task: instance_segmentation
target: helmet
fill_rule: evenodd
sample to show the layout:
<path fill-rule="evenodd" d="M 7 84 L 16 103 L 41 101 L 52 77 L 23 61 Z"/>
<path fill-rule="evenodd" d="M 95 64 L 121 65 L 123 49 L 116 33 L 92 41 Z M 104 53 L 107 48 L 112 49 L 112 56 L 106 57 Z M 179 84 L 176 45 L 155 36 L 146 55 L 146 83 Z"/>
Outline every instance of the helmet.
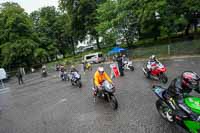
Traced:
<path fill-rule="evenodd" d="M 101 74 L 105 73 L 104 72 L 104 68 L 102 67 L 98 67 L 98 72 Z"/>
<path fill-rule="evenodd" d="M 200 77 L 195 73 L 191 71 L 186 71 L 182 73 L 181 77 L 182 81 L 182 85 L 183 89 L 191 89 L 189 90 L 194 89 L 199 89 L 199 83 Z"/>
<path fill-rule="evenodd" d="M 152 61 L 156 61 L 156 57 L 157 56 L 153 55 L 148 58 Z"/>
<path fill-rule="evenodd" d="M 155 60 L 157 58 L 155 57 L 157 56 L 153 55 L 152 54 L 151 59 Z"/>

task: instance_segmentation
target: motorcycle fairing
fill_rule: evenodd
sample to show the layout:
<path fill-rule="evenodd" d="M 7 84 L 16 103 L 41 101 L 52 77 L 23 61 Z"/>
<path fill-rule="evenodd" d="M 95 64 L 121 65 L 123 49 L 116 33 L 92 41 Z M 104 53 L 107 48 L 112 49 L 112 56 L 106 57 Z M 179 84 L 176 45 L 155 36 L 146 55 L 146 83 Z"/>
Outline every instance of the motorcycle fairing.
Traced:
<path fill-rule="evenodd" d="M 200 98 L 194 97 L 188 97 L 184 99 L 185 104 L 194 112 L 198 114 L 200 114 Z"/>
<path fill-rule="evenodd" d="M 195 121 L 185 120 L 184 123 L 191 133 L 200 133 L 200 123 Z"/>

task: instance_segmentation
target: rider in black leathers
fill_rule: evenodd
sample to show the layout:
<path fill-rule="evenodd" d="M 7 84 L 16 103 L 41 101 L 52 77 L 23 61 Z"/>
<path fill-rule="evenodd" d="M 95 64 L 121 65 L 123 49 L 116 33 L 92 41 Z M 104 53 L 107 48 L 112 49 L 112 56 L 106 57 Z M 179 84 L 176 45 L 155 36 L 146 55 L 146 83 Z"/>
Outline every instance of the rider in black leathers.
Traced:
<path fill-rule="evenodd" d="M 197 120 L 198 116 L 198 115 L 194 113 L 185 105 L 184 100 L 185 94 L 188 94 L 194 90 L 199 93 L 200 93 L 200 89 L 199 84 L 200 77 L 195 73 L 194 72 L 190 72 L 186 71 L 188 72 L 183 72 L 181 76 L 177 78 L 172 81 L 169 87 L 166 91 L 165 96 L 168 100 L 171 98 L 173 98 L 177 103 L 178 107 L 186 112 L 193 120 Z"/>

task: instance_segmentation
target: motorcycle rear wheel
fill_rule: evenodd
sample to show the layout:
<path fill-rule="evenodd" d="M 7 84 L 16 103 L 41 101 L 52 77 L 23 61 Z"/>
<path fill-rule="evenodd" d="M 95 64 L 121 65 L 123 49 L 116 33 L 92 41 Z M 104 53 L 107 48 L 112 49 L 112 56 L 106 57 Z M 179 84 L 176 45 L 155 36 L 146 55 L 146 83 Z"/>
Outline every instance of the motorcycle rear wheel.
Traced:
<path fill-rule="evenodd" d="M 166 74 L 162 73 L 161 75 L 160 73 L 159 79 L 160 79 L 162 83 L 166 84 L 168 82 L 168 78 L 167 78 Z"/>
<path fill-rule="evenodd" d="M 133 66 L 129 66 L 130 70 L 133 71 L 134 71 L 134 67 Z"/>

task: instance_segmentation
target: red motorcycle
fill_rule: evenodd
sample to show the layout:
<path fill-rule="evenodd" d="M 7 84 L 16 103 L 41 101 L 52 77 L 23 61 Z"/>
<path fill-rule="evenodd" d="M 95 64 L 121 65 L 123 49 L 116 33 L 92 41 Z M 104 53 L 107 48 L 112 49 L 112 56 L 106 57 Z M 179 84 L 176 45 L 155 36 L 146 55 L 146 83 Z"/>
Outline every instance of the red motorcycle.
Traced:
<path fill-rule="evenodd" d="M 167 69 L 166 68 L 162 63 L 159 62 L 152 65 L 153 71 L 152 69 L 150 73 L 147 67 L 147 64 L 145 64 L 142 70 L 143 70 L 144 74 L 147 78 L 156 79 L 154 80 L 159 80 L 164 83 L 167 83 L 168 81 L 168 79 L 165 73 L 166 73 Z"/>

